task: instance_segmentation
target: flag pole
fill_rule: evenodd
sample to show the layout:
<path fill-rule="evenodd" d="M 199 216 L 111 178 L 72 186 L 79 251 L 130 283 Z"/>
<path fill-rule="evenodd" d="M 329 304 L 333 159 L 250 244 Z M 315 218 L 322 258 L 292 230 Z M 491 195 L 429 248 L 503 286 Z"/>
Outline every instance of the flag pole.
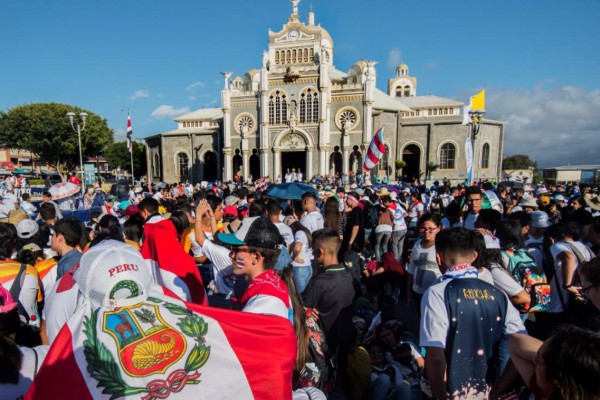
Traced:
<path fill-rule="evenodd" d="M 130 156 L 131 168 L 131 177 L 132 185 L 135 185 L 134 173 L 133 160 L 133 147 L 132 130 L 130 116 L 130 109 L 128 109 L 128 133 L 127 131 Z"/>

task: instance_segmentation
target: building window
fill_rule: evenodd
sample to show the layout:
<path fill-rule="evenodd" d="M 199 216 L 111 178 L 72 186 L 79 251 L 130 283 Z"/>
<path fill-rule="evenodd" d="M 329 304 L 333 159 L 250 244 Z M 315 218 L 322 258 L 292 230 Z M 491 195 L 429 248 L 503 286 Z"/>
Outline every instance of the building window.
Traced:
<path fill-rule="evenodd" d="M 315 49 L 311 48 L 309 50 L 309 61 L 312 62 L 314 61 L 314 50 Z"/>
<path fill-rule="evenodd" d="M 318 92 L 312 88 L 307 88 L 301 93 L 300 98 L 300 123 L 314 123 L 318 122 L 319 106 Z"/>
<path fill-rule="evenodd" d="M 153 165 L 154 177 L 160 177 L 160 159 L 158 154 L 154 154 L 154 161 Z"/>
<path fill-rule="evenodd" d="M 410 97 L 410 88 L 409 86 L 405 86 L 404 89 L 404 97 Z"/>
<path fill-rule="evenodd" d="M 275 54 L 275 63 L 278 64 L 279 64 L 279 51 L 276 51 Z"/>
<path fill-rule="evenodd" d="M 178 166 L 179 178 L 182 179 L 188 175 L 189 165 L 189 159 L 187 154 L 183 153 L 179 153 L 178 156 Z"/>
<path fill-rule="evenodd" d="M 390 150 L 388 145 L 384 144 L 385 148 L 385 152 L 379 161 L 378 166 L 378 170 L 383 171 L 384 171 L 387 176 L 389 173 L 388 169 L 389 167 L 389 156 Z"/>
<path fill-rule="evenodd" d="M 297 61 L 297 51 L 298 50 L 294 49 L 292 51 L 292 63 L 296 63 Z"/>
<path fill-rule="evenodd" d="M 397 89 L 396 87 L 396 97 L 398 97 L 398 98 L 402 97 L 403 90 L 402 87 L 398 87 Z"/>
<path fill-rule="evenodd" d="M 440 162 L 439 160 L 440 169 L 455 169 L 456 159 L 456 146 L 451 143 L 446 143 L 442 145 L 440 152 Z"/>
<path fill-rule="evenodd" d="M 303 51 L 303 58 L 305 63 L 308 63 L 309 61 L 308 50 L 306 47 Z"/>
<path fill-rule="evenodd" d="M 489 167 L 490 149 L 490 145 L 486 142 L 483 146 L 482 150 L 481 163 L 481 168 L 484 169 L 490 168 Z"/>
<path fill-rule="evenodd" d="M 285 93 L 281 91 L 277 90 L 270 96 L 269 101 L 269 124 L 279 124 L 286 123 L 287 119 L 287 101 Z"/>

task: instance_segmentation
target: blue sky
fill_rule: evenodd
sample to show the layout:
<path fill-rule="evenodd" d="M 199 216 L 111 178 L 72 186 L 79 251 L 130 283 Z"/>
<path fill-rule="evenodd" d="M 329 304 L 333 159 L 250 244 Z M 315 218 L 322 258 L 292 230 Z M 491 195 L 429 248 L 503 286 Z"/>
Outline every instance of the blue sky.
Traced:
<path fill-rule="evenodd" d="M 378 60 L 378 85 L 383 91 L 399 60 L 408 63 L 412 74 L 418 78 L 418 94 L 433 94 L 462 101 L 485 86 L 488 94 L 488 117 L 507 121 L 506 154 L 527 153 L 544 165 L 600 163 L 600 51 L 600 0 L 461 1 L 303 0 L 300 4 L 301 19 L 305 21 L 311 3 L 318 22 L 329 31 L 334 41 L 334 64 L 343 72 L 359 59 Z M 183 112 L 220 105 L 221 71 L 228 70 L 241 74 L 261 65 L 261 52 L 268 47 L 268 28 L 279 32 L 291 12 L 290 0 L 220 1 L 95 1 L 32 0 L 28 1 L 5 1 L 0 16 L 0 31 L 4 56 L 0 66 L 0 109 L 6 110 L 25 103 L 54 101 L 81 106 L 106 118 L 119 139 L 123 138 L 127 109 L 131 107 L 135 138 L 140 138 L 175 128 L 174 118 Z"/>

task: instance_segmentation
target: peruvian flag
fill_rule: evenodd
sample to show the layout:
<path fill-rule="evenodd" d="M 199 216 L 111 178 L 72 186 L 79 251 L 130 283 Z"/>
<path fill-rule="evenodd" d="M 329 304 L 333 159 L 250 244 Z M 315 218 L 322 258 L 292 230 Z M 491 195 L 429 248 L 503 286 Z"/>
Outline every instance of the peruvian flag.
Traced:
<path fill-rule="evenodd" d="M 296 338 L 291 323 L 284 318 L 206 307 L 184 302 L 164 295 L 159 287 L 153 286 L 146 300 L 135 305 L 113 309 L 93 309 L 86 300 L 59 333 L 27 394 L 25 399 L 52 398 L 70 399 L 131 398 L 146 400 L 167 399 L 292 399 L 292 377 L 296 354 Z"/>
<path fill-rule="evenodd" d="M 178 239 L 176 229 L 172 222 L 166 218 L 154 223 L 145 223 L 144 228 L 144 238 L 141 251 L 142 256 L 146 259 L 151 260 L 155 267 L 153 272 L 157 283 L 170 291 L 180 299 L 198 304 L 208 305 L 199 270 L 193 258 L 185 252 Z"/>
<path fill-rule="evenodd" d="M 365 158 L 363 165 L 363 169 L 365 173 L 368 173 L 372 168 L 376 166 L 379 161 L 384 154 L 386 150 L 383 137 L 384 126 L 377 131 L 377 132 L 372 139 Z"/>

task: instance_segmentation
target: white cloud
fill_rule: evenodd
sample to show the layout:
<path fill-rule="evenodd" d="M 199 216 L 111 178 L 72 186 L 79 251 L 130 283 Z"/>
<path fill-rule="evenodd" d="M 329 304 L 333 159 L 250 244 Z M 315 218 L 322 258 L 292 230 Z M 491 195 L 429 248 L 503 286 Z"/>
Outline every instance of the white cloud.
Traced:
<path fill-rule="evenodd" d="M 198 81 L 187 86 L 185 90 L 187 92 L 192 91 L 198 88 L 204 88 L 205 86 L 204 82 Z"/>
<path fill-rule="evenodd" d="M 132 100 L 134 100 L 138 98 L 146 98 L 150 96 L 149 91 L 150 90 L 136 90 L 130 98 Z"/>
<path fill-rule="evenodd" d="M 122 128 L 117 128 L 113 130 L 114 134 L 114 140 L 117 141 L 122 141 L 126 140 L 126 130 Z"/>
<path fill-rule="evenodd" d="M 207 107 L 213 105 L 217 103 L 217 100 L 215 99 L 209 102 L 204 104 L 203 107 Z"/>
<path fill-rule="evenodd" d="M 566 86 L 549 89 L 539 86 L 531 90 L 486 90 L 488 118 L 506 121 L 505 134 L 505 155 L 520 154 L 527 154 L 541 166 L 558 166 L 570 164 L 598 164 L 597 154 L 600 150 L 600 89 L 589 91 L 571 86 Z"/>
<path fill-rule="evenodd" d="M 188 100 L 192 101 L 196 100 L 196 97 L 194 96 L 188 96 Z"/>
<path fill-rule="evenodd" d="M 175 108 L 171 105 L 161 105 L 152 112 L 151 116 L 154 118 L 159 119 L 171 117 L 176 117 L 190 112 L 189 107 Z"/>
<path fill-rule="evenodd" d="M 439 66 L 439 61 L 431 61 L 425 64 L 425 68 L 429 70 L 434 70 L 438 68 Z"/>
<path fill-rule="evenodd" d="M 394 48 L 389 51 L 387 66 L 390 68 L 396 68 L 401 62 L 402 58 L 400 49 L 396 48 Z"/>

